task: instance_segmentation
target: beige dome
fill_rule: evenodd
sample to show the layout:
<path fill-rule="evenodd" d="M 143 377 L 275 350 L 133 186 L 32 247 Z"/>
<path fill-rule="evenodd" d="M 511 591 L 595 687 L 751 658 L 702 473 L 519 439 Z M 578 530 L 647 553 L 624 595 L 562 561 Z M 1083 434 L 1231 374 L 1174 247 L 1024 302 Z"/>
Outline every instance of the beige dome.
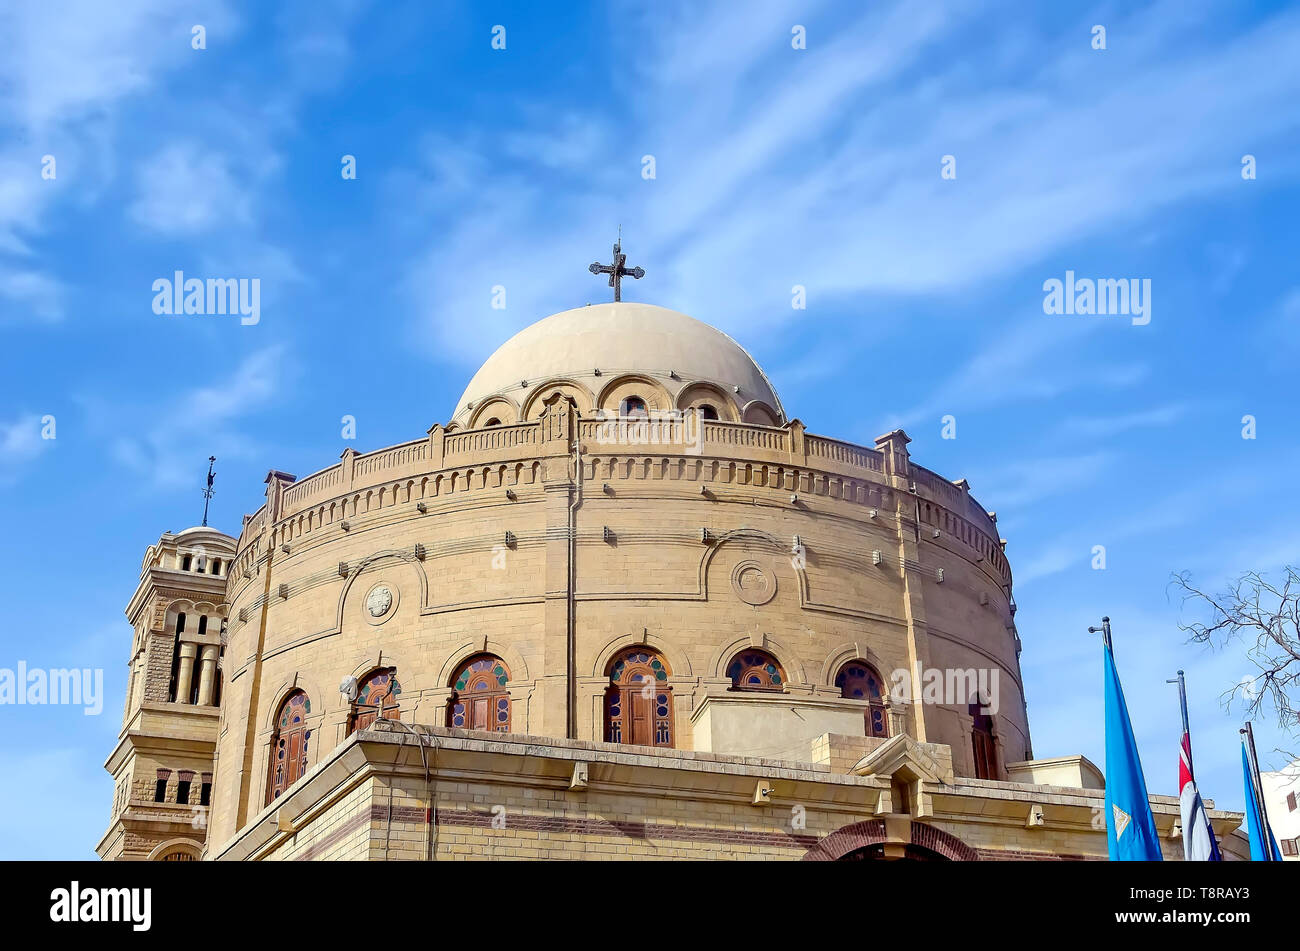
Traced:
<path fill-rule="evenodd" d="M 675 408 L 689 396 L 710 385 L 732 402 L 736 418 L 772 416 L 778 425 L 786 420 L 775 389 L 750 355 L 737 343 L 718 329 L 679 312 L 643 303 L 621 302 L 590 305 L 554 314 L 527 327 L 505 342 L 474 375 L 455 408 L 453 420 L 463 425 L 471 424 L 476 406 L 497 396 L 522 409 L 539 386 L 557 380 L 570 381 L 589 393 L 594 406 L 618 379 L 632 375 L 652 379 Z"/>

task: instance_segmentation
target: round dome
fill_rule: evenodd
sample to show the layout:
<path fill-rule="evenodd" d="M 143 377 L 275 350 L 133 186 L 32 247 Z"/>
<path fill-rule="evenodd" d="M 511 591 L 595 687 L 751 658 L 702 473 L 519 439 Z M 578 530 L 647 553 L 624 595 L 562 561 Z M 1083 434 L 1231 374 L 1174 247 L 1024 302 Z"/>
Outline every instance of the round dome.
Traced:
<path fill-rule="evenodd" d="M 498 395 L 518 405 L 537 386 L 555 379 L 572 380 L 599 394 L 605 382 L 630 373 L 654 378 L 674 397 L 695 384 L 712 384 L 730 395 L 738 407 L 763 403 L 782 424 L 786 419 L 775 389 L 752 357 L 729 336 L 709 325 L 679 312 L 645 303 L 621 302 L 591 305 L 554 314 L 527 327 L 505 342 L 482 366 L 468 384 L 455 409 L 453 420 L 466 423 L 479 402 Z"/>

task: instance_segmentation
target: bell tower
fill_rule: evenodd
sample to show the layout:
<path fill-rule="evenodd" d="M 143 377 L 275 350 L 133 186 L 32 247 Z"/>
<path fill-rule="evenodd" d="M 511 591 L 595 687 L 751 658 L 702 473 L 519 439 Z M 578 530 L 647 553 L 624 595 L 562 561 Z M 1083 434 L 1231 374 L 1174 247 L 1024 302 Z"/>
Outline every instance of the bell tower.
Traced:
<path fill-rule="evenodd" d="M 223 646 L 228 609 L 225 591 L 237 541 L 214 529 L 202 526 L 164 535 L 145 552 L 138 585 L 125 610 L 133 631 L 123 720 L 119 740 L 104 766 L 116 783 L 109 826 L 96 850 L 102 859 L 197 860 L 205 841 L 216 742 L 219 728 Z"/>

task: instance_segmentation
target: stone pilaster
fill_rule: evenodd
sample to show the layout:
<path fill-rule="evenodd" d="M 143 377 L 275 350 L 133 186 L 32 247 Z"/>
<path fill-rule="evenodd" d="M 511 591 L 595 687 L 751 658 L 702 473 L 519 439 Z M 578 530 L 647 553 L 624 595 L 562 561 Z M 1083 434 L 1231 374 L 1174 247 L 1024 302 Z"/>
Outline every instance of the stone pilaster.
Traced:
<path fill-rule="evenodd" d="M 896 502 L 898 557 L 902 579 L 902 616 L 906 625 L 909 672 L 913 674 L 910 723 L 912 736 L 919 742 L 927 742 L 927 717 L 918 680 L 930 666 L 930 658 L 919 551 L 917 497 L 910 487 L 910 460 L 907 448 L 910 439 L 902 429 L 878 437 L 875 441 L 878 450 L 882 453 L 884 472 L 893 487 Z"/>
<path fill-rule="evenodd" d="M 574 736 L 576 729 L 576 714 L 571 708 L 570 683 L 575 676 L 574 663 L 576 616 L 572 587 L 576 569 L 571 563 L 571 506 L 575 500 L 576 484 L 571 457 L 577 433 L 576 408 L 572 399 L 556 393 L 547 400 L 541 421 L 541 441 L 543 496 L 546 529 L 543 664 L 536 710 L 540 718 L 540 733 L 555 736 Z"/>

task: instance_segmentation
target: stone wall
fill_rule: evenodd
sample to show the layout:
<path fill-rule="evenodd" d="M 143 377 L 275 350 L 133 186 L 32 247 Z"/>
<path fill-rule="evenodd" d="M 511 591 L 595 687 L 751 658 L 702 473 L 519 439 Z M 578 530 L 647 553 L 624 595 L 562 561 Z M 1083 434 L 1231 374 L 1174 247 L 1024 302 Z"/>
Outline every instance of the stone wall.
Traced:
<path fill-rule="evenodd" d="M 843 662 L 861 657 L 885 676 L 916 666 L 997 669 L 1002 693 L 995 727 L 1007 761 L 1024 760 L 1029 748 L 1005 563 L 987 515 L 978 525 L 967 490 L 929 480 L 913 494 L 903 434 L 890 434 L 878 451 L 808 436 L 797 421 L 783 428 L 707 422 L 697 453 L 683 443 L 614 447 L 584 441 L 580 502 L 574 516 L 574 720 L 567 716 L 569 508 L 578 489 L 571 454 L 571 437 L 590 425 L 557 396 L 540 422 L 447 434 L 435 427 L 427 440 L 360 457 L 349 450 L 340 465 L 296 484 L 279 472 L 268 477 L 268 504 L 247 521 L 227 590 L 231 612 L 214 821 L 216 840 L 228 838 L 264 804 L 273 716 L 285 697 L 300 688 L 312 699 L 313 761 L 345 739 L 349 710 L 336 685 L 380 666 L 397 667 L 402 719 L 443 724 L 455 666 L 480 651 L 498 654 L 509 666 L 512 731 L 601 741 L 609 663 L 620 648 L 645 644 L 662 654 L 669 668 L 676 747 L 693 750 L 692 716 L 707 697 L 728 691 L 727 663 L 741 649 L 760 646 L 781 661 L 789 696 L 839 698 L 834 680 Z M 919 738 L 952 746 L 958 771 L 972 770 L 966 696 L 897 710 L 897 722 Z M 368 595 L 380 586 L 392 593 L 392 607 L 378 618 L 368 614 Z M 772 745 L 755 735 L 754 751 Z"/>

